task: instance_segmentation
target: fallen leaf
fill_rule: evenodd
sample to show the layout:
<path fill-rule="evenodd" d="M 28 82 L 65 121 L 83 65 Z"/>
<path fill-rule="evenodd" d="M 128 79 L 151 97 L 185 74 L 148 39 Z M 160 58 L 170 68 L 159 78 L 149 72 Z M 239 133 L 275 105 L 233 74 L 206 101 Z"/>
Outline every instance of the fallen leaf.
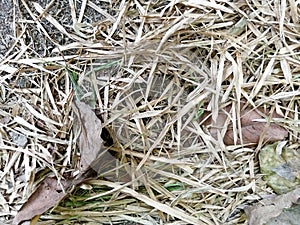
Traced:
<path fill-rule="evenodd" d="M 272 122 L 268 123 L 259 121 L 260 120 L 265 119 L 263 115 L 274 118 L 279 118 L 281 117 L 274 112 L 271 116 L 269 112 L 264 112 L 260 109 L 243 109 L 240 113 L 241 131 L 242 137 L 237 136 L 236 144 L 234 138 L 234 132 L 232 122 L 229 118 L 229 114 L 231 110 L 231 107 L 227 107 L 224 109 L 219 111 L 216 121 L 213 121 L 210 117 L 204 124 L 210 126 L 209 130 L 211 135 L 216 139 L 219 131 L 220 133 L 224 127 L 227 127 L 223 140 L 226 145 L 241 144 L 258 144 L 262 137 L 263 142 L 271 142 L 283 140 L 288 134 L 287 130 L 281 126 Z M 228 120 L 228 126 L 226 123 Z M 237 125 L 238 121 L 235 121 Z M 239 135 L 239 132 L 236 134 Z"/>
<path fill-rule="evenodd" d="M 100 120 L 89 106 L 82 102 L 74 102 L 73 109 L 76 115 L 74 123 L 74 128 L 78 129 L 79 133 L 77 142 L 81 157 L 80 158 L 80 174 L 76 177 L 80 181 L 83 179 L 90 178 L 96 175 L 100 173 L 105 174 L 105 179 L 119 181 L 119 179 L 130 180 L 130 179 L 124 167 L 119 168 L 117 173 L 115 170 L 116 166 L 117 166 L 118 158 L 111 154 L 107 148 L 104 148 L 103 141 L 101 137 L 102 129 L 102 124 Z M 88 170 L 91 168 L 93 171 Z M 94 172 L 98 173 L 96 174 L 92 172 Z"/>
<path fill-rule="evenodd" d="M 74 123 L 76 124 L 77 129 L 79 129 L 78 143 L 78 147 L 80 151 L 80 168 L 81 172 L 85 172 L 92 164 L 98 157 L 99 154 L 103 148 L 101 135 L 102 129 L 102 123 L 89 106 L 82 102 L 76 101 L 72 106 L 73 110 L 76 115 Z"/>
<path fill-rule="evenodd" d="M 54 178 L 48 178 L 41 182 L 41 183 L 35 191 L 21 208 L 18 212 L 13 221 L 13 224 L 18 224 L 23 221 L 29 220 L 35 216 L 43 213 L 57 204 L 61 200 L 65 197 L 66 194 L 63 189 L 65 189 L 70 186 L 70 182 L 64 181 L 60 183 Z"/>
<path fill-rule="evenodd" d="M 249 225 L 260 225 L 268 223 L 268 221 L 272 220 L 272 218 L 276 218 L 277 217 L 281 214 L 284 209 L 289 208 L 294 204 L 297 203 L 297 202 L 300 197 L 300 188 L 298 188 L 286 194 L 285 194 L 272 197 L 261 200 L 260 202 L 252 206 L 246 208 L 245 211 L 247 216 L 248 222 Z M 281 224 L 283 223 L 279 223 L 277 224 Z"/>
<path fill-rule="evenodd" d="M 272 218 L 264 225 L 295 225 L 299 224 L 300 218 L 300 205 L 298 204 L 296 204 L 291 207 L 283 210 L 282 212 L 278 217 Z"/>

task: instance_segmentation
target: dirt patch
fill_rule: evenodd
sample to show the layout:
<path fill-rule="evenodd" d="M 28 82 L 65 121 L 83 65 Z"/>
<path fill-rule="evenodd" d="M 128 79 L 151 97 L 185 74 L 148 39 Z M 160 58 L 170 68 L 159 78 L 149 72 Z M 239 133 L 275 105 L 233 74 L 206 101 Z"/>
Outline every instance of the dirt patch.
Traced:
<path fill-rule="evenodd" d="M 5 53 L 9 48 L 13 42 L 14 40 L 14 15 L 15 15 L 14 11 L 13 2 L 11 1 L 1 1 L 0 4 L 0 8 L 2 13 L 0 15 L 0 57 L 3 58 Z"/>

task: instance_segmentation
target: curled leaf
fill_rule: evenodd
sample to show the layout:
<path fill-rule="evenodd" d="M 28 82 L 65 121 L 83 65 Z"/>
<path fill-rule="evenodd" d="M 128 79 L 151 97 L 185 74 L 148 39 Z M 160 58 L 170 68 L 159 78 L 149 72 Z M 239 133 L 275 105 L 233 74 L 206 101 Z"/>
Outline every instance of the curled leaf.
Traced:
<path fill-rule="evenodd" d="M 78 129 L 79 133 L 77 141 L 80 152 L 80 169 L 79 180 L 84 178 L 91 177 L 94 172 L 99 173 L 105 173 L 106 179 L 116 179 L 115 177 L 111 178 L 109 171 L 113 171 L 116 166 L 118 159 L 113 155 L 109 152 L 107 148 L 104 148 L 103 141 L 101 137 L 102 129 L 102 124 L 100 120 L 89 106 L 82 102 L 75 102 L 73 105 L 73 109 L 76 115 L 74 123 L 74 129 Z M 126 174 L 126 171 L 121 171 L 119 170 L 119 174 L 123 173 Z M 88 170 L 92 168 L 92 171 Z M 124 168 L 121 169 L 124 170 Z"/>
<path fill-rule="evenodd" d="M 80 171 L 85 172 L 97 158 L 99 154 L 103 148 L 102 143 L 103 142 L 101 137 L 102 127 L 101 121 L 98 118 L 93 111 L 89 106 L 82 102 L 76 101 L 72 107 L 76 115 L 75 121 L 74 122 L 79 132 L 78 141 L 77 141 L 81 156 L 80 161 Z"/>
<path fill-rule="evenodd" d="M 226 145 L 241 144 L 258 144 L 261 138 L 263 142 L 271 142 L 283 140 L 288 134 L 287 130 L 281 126 L 273 122 L 265 122 L 270 118 L 280 118 L 280 116 L 275 113 L 271 115 L 268 111 L 266 113 L 259 109 L 251 109 L 247 108 L 242 110 L 240 113 L 241 133 L 238 129 L 234 128 L 230 115 L 231 107 L 227 107 L 224 109 L 219 111 L 216 121 L 214 121 L 210 118 L 205 124 L 209 126 L 210 134 L 216 139 L 219 131 L 221 133 L 225 126 L 226 131 L 223 140 Z M 235 124 L 238 124 L 238 121 L 235 121 Z M 236 142 L 235 140 L 235 136 L 236 134 Z"/>

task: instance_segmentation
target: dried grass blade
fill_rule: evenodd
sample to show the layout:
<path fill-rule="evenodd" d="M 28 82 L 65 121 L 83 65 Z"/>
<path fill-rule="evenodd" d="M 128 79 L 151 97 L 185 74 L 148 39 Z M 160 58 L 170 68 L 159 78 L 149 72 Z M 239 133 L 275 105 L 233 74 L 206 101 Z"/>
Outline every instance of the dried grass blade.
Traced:
<path fill-rule="evenodd" d="M 41 140 L 54 143 L 63 144 L 65 145 L 68 144 L 68 141 L 45 135 L 34 132 L 29 131 L 24 129 L 25 128 L 17 127 L 14 129 L 16 130 L 22 133 L 22 134 L 30 136 L 38 139 Z"/>
<path fill-rule="evenodd" d="M 87 4 L 87 0 L 81 0 L 81 6 L 79 15 L 78 20 L 78 21 L 76 22 L 81 23 L 82 20 L 84 16 L 85 11 Z"/>
<path fill-rule="evenodd" d="M 216 94 L 215 94 L 213 99 L 214 99 L 212 110 L 212 117 L 213 121 L 216 121 L 218 116 L 219 108 L 219 99 L 221 91 L 221 87 L 223 79 L 224 70 L 225 60 L 225 54 L 223 54 L 220 56 L 219 63 L 219 67 L 216 76 L 216 84 L 215 91 L 216 89 Z M 211 75 L 214 76 L 214 74 Z"/>
<path fill-rule="evenodd" d="M 46 122 L 47 123 L 53 124 L 59 126 L 63 126 L 63 124 L 59 122 L 57 122 L 40 113 L 34 109 L 31 105 L 30 106 L 24 98 L 23 101 L 23 102 L 25 106 L 28 110 L 33 115 L 37 118 L 41 120 Z"/>
<path fill-rule="evenodd" d="M 35 3 L 37 2 L 33 3 L 36 10 L 41 14 L 43 14 L 43 17 L 55 27 L 62 33 L 69 37 L 71 39 L 79 41 L 83 43 L 89 43 L 88 41 L 84 40 L 84 39 L 77 36 L 66 31 L 64 27 L 55 19 L 50 15 L 48 13 L 44 13 L 44 9 L 37 3 Z"/>
<path fill-rule="evenodd" d="M 45 79 L 44 84 L 45 88 L 47 92 L 47 94 L 51 103 L 53 108 L 53 112 L 55 115 L 62 116 L 59 112 L 58 107 L 57 109 L 56 103 L 52 94 L 52 93 L 49 83 L 47 79 Z"/>
<path fill-rule="evenodd" d="M 11 66 L 4 64 L 5 65 L 0 65 L 0 71 L 4 71 L 8 73 L 12 74 L 18 71 L 18 69 L 12 66 Z M 7 74 L 6 76 L 8 76 Z"/>
<path fill-rule="evenodd" d="M 285 18 L 286 6 L 286 0 L 280 0 L 280 10 L 279 14 L 280 12 L 279 19 L 279 29 L 280 35 L 283 39 L 284 35 L 284 22 Z"/>
<path fill-rule="evenodd" d="M 73 22 L 73 27 L 77 22 L 76 12 L 74 2 L 73 0 L 69 0 L 69 3 L 71 11 L 71 15 Z"/>
<path fill-rule="evenodd" d="M 270 96 L 271 99 L 276 100 L 291 98 L 294 98 L 300 95 L 300 91 L 291 91 L 289 92 L 281 92 Z"/>
<path fill-rule="evenodd" d="M 292 83 L 292 74 L 291 69 L 289 64 L 285 58 L 283 58 L 280 60 L 280 64 L 285 78 L 287 83 L 290 84 Z"/>
<path fill-rule="evenodd" d="M 114 22 L 113 26 L 110 31 L 110 32 L 107 37 L 106 40 L 106 41 L 111 38 L 117 29 L 120 24 L 121 24 L 121 20 L 127 9 L 127 5 L 125 4 L 129 4 L 129 3 L 125 1 L 127 0 L 122 0 L 121 4 L 120 2 L 118 17 Z"/>
<path fill-rule="evenodd" d="M 113 23 L 117 22 L 116 21 L 116 19 L 105 11 L 105 10 L 102 9 L 97 5 L 91 1 L 88 1 L 88 6 L 89 6 L 105 17 L 107 18 L 105 19 L 107 19 Z"/>
<path fill-rule="evenodd" d="M 143 194 L 139 193 L 132 189 L 127 187 L 123 187 L 119 184 L 106 181 L 91 181 L 92 184 L 99 185 L 104 185 L 113 188 L 119 188 L 121 192 L 128 194 L 137 199 L 152 207 L 169 215 L 182 220 L 190 224 L 202 224 L 201 219 L 201 217 L 198 219 L 185 213 L 185 212 L 174 207 L 174 208 L 162 203 L 154 200 Z"/>
<path fill-rule="evenodd" d="M 29 123 L 23 118 L 19 116 L 17 116 L 14 118 L 14 122 L 15 122 L 34 131 L 41 133 L 44 133 L 45 135 L 45 131 L 43 131 L 39 129 L 35 126 Z"/>
<path fill-rule="evenodd" d="M 187 18 L 183 17 L 184 18 L 178 17 L 174 22 L 173 26 L 169 28 L 163 37 L 162 37 L 158 47 L 157 48 L 156 52 L 159 53 L 163 45 L 168 39 L 170 36 L 180 29 L 182 29 L 189 23 L 187 22 L 191 19 L 188 17 Z"/>
<path fill-rule="evenodd" d="M 235 13 L 234 12 L 231 8 L 230 10 L 229 8 L 222 5 L 218 4 L 214 2 L 210 2 L 205 0 L 198 1 L 200 0 L 191 0 L 182 3 L 188 6 L 195 7 L 201 7 L 203 6 L 209 8 L 213 8 L 217 10 L 218 10 L 231 14 Z"/>
<path fill-rule="evenodd" d="M 134 113 L 131 118 L 132 119 L 139 119 L 153 117 L 157 116 L 162 114 L 165 110 L 154 110 L 152 111 L 148 111 L 140 113 Z"/>
<path fill-rule="evenodd" d="M 255 86 L 252 91 L 250 96 L 253 100 L 254 95 L 255 97 L 264 85 L 267 77 L 272 73 L 275 61 L 275 57 L 272 57 L 267 66 L 260 79 L 256 82 Z"/>

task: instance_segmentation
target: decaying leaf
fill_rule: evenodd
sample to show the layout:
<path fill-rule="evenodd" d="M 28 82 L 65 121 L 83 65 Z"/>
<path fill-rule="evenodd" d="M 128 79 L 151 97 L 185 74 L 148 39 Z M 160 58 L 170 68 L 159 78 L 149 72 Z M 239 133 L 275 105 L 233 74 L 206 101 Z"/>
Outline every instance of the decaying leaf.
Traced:
<path fill-rule="evenodd" d="M 18 212 L 13 221 L 13 224 L 18 224 L 23 221 L 29 220 L 35 216 L 43 213 L 58 203 L 62 199 L 64 198 L 66 194 L 64 190 L 70 185 L 70 182 L 64 182 L 58 183 L 57 179 L 48 177 L 41 183 L 35 191 L 29 198 L 27 201 L 21 208 Z"/>
<path fill-rule="evenodd" d="M 300 184 L 300 155 L 298 150 L 289 148 L 277 149 L 280 147 L 276 142 L 275 144 L 267 145 L 261 149 L 259 155 L 260 171 L 264 176 L 263 178 L 272 189 L 278 194 L 282 194 L 292 190 L 298 185 Z"/>
<path fill-rule="evenodd" d="M 76 115 L 75 121 L 77 129 L 79 129 L 78 144 L 81 156 L 80 161 L 80 169 L 82 172 L 86 171 L 97 158 L 99 154 L 103 148 L 102 143 L 103 142 L 101 137 L 102 127 L 101 121 L 97 117 L 90 107 L 84 103 L 78 101 L 73 104 L 72 107 Z"/>
<path fill-rule="evenodd" d="M 282 212 L 278 217 L 272 218 L 264 225 L 298 225 L 300 220 L 300 205 L 298 204 L 296 204 L 291 207 L 283 210 Z"/>
<path fill-rule="evenodd" d="M 236 127 L 236 131 L 235 135 L 234 132 L 233 124 L 230 118 L 231 107 L 227 107 L 224 109 L 219 111 L 216 121 L 209 119 L 205 124 L 210 126 L 210 132 L 213 137 L 217 139 L 218 132 L 222 133 L 222 129 L 227 128 L 226 132 L 224 136 L 223 140 L 226 145 L 241 144 L 258 144 L 261 138 L 263 142 L 272 142 L 276 141 L 283 140 L 288 134 L 287 130 L 279 125 L 274 123 L 272 121 L 268 123 L 268 117 L 273 118 L 280 118 L 279 114 L 273 113 L 271 116 L 269 112 L 263 112 L 263 110 L 255 109 L 243 109 L 240 113 L 241 131 L 242 137 L 239 137 L 239 132 Z M 236 134 L 236 144 L 235 142 L 234 134 L 235 136 Z M 265 119 L 267 121 L 258 121 Z M 238 124 L 238 121 L 235 121 L 235 124 Z"/>
<path fill-rule="evenodd" d="M 273 197 L 264 199 L 255 205 L 247 208 L 245 210 L 247 216 L 248 222 L 249 225 L 259 225 L 266 224 L 273 218 L 277 217 L 281 214 L 284 209 L 289 208 L 294 204 L 297 203 L 297 202 L 300 197 L 300 188 L 298 188 L 288 193 Z"/>

